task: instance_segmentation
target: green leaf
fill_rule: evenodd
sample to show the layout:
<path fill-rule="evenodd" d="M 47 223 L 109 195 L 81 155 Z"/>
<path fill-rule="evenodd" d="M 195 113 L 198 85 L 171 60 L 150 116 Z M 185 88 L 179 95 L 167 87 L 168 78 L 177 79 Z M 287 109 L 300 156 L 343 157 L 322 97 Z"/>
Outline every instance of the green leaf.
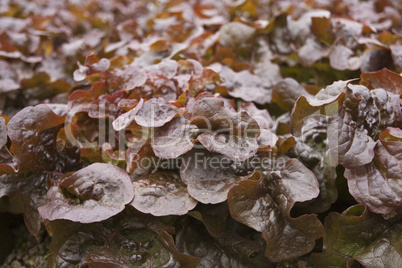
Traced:
<path fill-rule="evenodd" d="M 357 260 L 366 267 L 398 267 L 402 260 L 402 224 L 398 216 L 387 220 L 380 215 L 372 213 L 361 205 L 356 205 L 348 209 L 341 214 L 331 212 L 325 220 L 324 249 L 323 253 L 313 253 L 312 258 L 315 266 L 320 267 L 350 267 L 353 259 Z"/>

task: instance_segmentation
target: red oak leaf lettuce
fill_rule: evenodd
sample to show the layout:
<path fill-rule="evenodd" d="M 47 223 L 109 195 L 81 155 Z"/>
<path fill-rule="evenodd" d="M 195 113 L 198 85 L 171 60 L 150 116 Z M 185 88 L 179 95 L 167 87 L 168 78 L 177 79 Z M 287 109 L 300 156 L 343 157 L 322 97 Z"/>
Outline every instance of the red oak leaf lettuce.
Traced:
<path fill-rule="evenodd" d="M 315 215 L 305 215 L 295 218 L 290 217 L 290 211 L 295 203 L 309 200 L 317 196 L 319 192 L 317 180 L 312 172 L 302 165 L 298 160 L 293 159 L 287 161 L 284 167 L 278 171 L 272 172 L 265 176 L 258 173 L 246 180 L 244 180 L 231 188 L 228 194 L 228 203 L 231 214 L 234 219 L 260 232 L 267 243 L 266 247 L 265 254 L 270 260 L 276 262 L 300 256 L 311 251 L 315 244 L 315 240 L 322 236 L 323 229 L 321 224 Z"/>
<path fill-rule="evenodd" d="M 197 202 L 188 194 L 186 186 L 180 179 L 179 173 L 168 171 L 159 171 L 150 174 L 146 177 L 133 182 L 134 192 L 134 198 L 130 204 L 138 210 L 144 213 L 149 213 L 155 216 L 178 215 L 183 215 L 196 206 Z"/>
<path fill-rule="evenodd" d="M 380 135 L 380 139 L 377 143 L 375 150 L 374 162 L 355 168 L 345 169 L 345 176 L 348 180 L 350 192 L 358 202 L 367 206 L 372 211 L 378 213 L 386 214 L 395 210 L 401 212 L 402 210 L 402 187 L 401 183 L 402 161 L 402 130 L 398 128 L 388 128 Z"/>
<path fill-rule="evenodd" d="M 56 142 L 57 134 L 65 120 L 65 116 L 56 115 L 49 106 L 44 104 L 33 107 L 26 107 L 14 116 L 7 125 L 7 132 L 11 142 L 10 152 L 14 154 L 14 160 L 18 167 L 18 172 L 35 171 L 43 171 L 64 170 L 69 161 L 62 163 L 58 162 L 64 158 L 57 149 Z"/>
<path fill-rule="evenodd" d="M 333 212 L 329 214 L 325 220 L 324 249 L 322 253 L 316 253 L 312 255 L 314 265 L 322 267 L 334 266 L 339 267 L 351 267 L 353 260 L 357 260 L 365 267 L 393 267 L 402 261 L 402 255 L 401 248 L 402 244 L 401 235 L 402 226 L 401 222 L 394 218 L 386 220 L 380 215 L 371 212 L 361 205 L 357 205 L 348 209 L 341 214 Z"/>
<path fill-rule="evenodd" d="M 50 202 L 40 207 L 39 212 L 43 218 L 51 221 L 59 219 L 64 219 L 77 222 L 88 223 L 101 221 L 109 218 L 121 212 L 128 203 L 133 199 L 134 193 L 130 178 L 125 171 L 113 165 L 101 163 L 94 163 L 64 178 L 60 181 L 59 186 L 54 186 L 49 190 L 48 195 Z"/>

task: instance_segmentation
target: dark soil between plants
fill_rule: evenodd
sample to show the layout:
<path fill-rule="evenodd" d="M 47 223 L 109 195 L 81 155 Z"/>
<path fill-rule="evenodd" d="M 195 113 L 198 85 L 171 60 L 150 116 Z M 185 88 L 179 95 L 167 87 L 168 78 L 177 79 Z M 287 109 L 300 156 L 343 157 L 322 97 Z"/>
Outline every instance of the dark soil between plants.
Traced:
<path fill-rule="evenodd" d="M 40 268 L 49 267 L 47 261 L 46 262 L 47 247 L 51 239 L 49 235 L 42 229 L 39 235 L 39 241 L 36 240 L 35 237 L 30 234 L 24 224 L 22 217 L 3 213 L 0 225 L 5 225 L 0 236 L 0 268 Z"/>

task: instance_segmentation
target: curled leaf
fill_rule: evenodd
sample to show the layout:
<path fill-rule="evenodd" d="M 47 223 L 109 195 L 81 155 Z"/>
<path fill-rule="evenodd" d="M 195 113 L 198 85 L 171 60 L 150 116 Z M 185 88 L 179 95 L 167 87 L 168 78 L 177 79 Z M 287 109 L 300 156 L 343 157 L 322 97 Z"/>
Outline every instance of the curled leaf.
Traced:
<path fill-rule="evenodd" d="M 126 111 L 118 106 L 120 101 L 127 101 L 128 94 L 124 91 L 118 91 L 110 95 L 102 95 L 96 100 L 91 103 L 88 113 L 88 116 L 92 118 L 102 118 L 109 117 L 114 119 Z"/>
<path fill-rule="evenodd" d="M 146 82 L 142 85 L 133 89 L 130 93 L 130 98 L 141 99 L 139 98 L 149 99 L 159 97 L 161 97 L 169 101 L 175 100 L 177 96 L 177 89 L 175 83 L 170 79 L 164 76 L 157 74 L 151 73 L 147 73 L 148 78 Z"/>
<path fill-rule="evenodd" d="M 146 72 L 135 65 L 132 64 L 124 66 L 122 69 L 116 69 L 110 73 L 110 77 L 109 82 L 110 83 L 109 87 L 116 90 L 132 90 L 136 87 L 143 85 L 146 82 L 147 78 Z"/>
<path fill-rule="evenodd" d="M 118 131 L 122 130 L 126 128 L 134 121 L 135 117 L 140 109 L 142 108 L 144 101 L 145 100 L 141 99 L 140 100 L 133 109 L 121 115 L 114 120 L 112 124 L 114 129 L 114 130 Z"/>
<path fill-rule="evenodd" d="M 134 193 L 130 178 L 126 172 L 115 166 L 109 164 L 99 163 L 95 163 L 80 170 L 69 176 L 62 179 L 59 186 L 54 186 L 49 190 L 48 195 L 50 202 L 40 207 L 39 212 L 43 218 L 51 221 L 59 219 L 64 219 L 77 222 L 88 223 L 101 221 L 110 218 L 123 210 L 125 206 L 133 199 Z"/>
<path fill-rule="evenodd" d="M 374 154 L 374 148 L 376 144 L 371 137 L 366 134 L 362 129 L 358 128 L 357 124 L 352 119 L 351 115 L 348 112 L 342 111 L 333 119 L 328 127 L 328 131 L 329 147 L 332 158 L 339 163 L 346 167 L 355 167 L 364 165 L 372 161 Z"/>
<path fill-rule="evenodd" d="M 371 90 L 364 86 L 360 85 L 349 85 L 346 97 L 343 105 L 346 111 L 351 115 L 354 122 L 356 122 L 356 126 L 371 137 L 376 138 L 386 127 L 393 126 L 399 126 L 402 122 L 402 113 L 399 95 L 387 91 L 382 88 L 378 88 Z"/>
<path fill-rule="evenodd" d="M 268 146 L 272 148 L 277 142 L 278 138 L 271 130 L 274 124 L 274 123 L 270 115 L 266 109 L 259 109 L 252 103 L 242 103 L 241 108 L 245 110 L 258 124 L 260 129 L 260 135 L 257 140 L 260 149 Z"/>
<path fill-rule="evenodd" d="M 192 116 L 190 119 L 191 122 L 201 129 L 208 131 L 215 130 L 219 131 L 221 133 L 226 133 L 242 137 L 256 137 L 260 134 L 258 123 L 245 111 L 236 112 L 232 109 L 226 107 L 224 101 L 216 97 L 212 97 L 205 95 L 198 99 L 194 104 L 192 111 Z"/>
<path fill-rule="evenodd" d="M 196 137 L 199 141 L 208 151 L 213 152 L 219 153 L 234 161 L 243 161 L 255 155 L 258 149 L 258 145 L 256 139 L 245 137 L 240 137 L 231 135 L 223 134 L 218 134 L 211 132 L 205 132 Z"/>
<path fill-rule="evenodd" d="M 209 203 L 214 204 L 222 202 L 227 199 L 227 194 L 232 186 L 242 178 L 237 173 L 236 167 L 231 160 L 222 155 L 211 153 L 205 150 L 198 150 L 194 149 L 183 156 L 182 164 L 180 170 L 180 176 L 182 181 L 187 185 L 188 193 L 195 199 L 205 204 Z"/>
<path fill-rule="evenodd" d="M 252 156 L 257 152 L 258 147 L 257 138 L 260 134 L 260 129 L 258 124 L 244 109 L 236 113 L 231 106 L 225 105 L 225 102 L 219 98 L 210 96 L 206 94 L 201 94 L 193 105 L 192 114 L 190 121 L 199 127 L 201 131 L 206 131 L 198 136 L 198 140 L 210 151 L 220 153 L 235 161 L 243 161 Z"/>
<path fill-rule="evenodd" d="M 272 261 L 277 262 L 303 255 L 311 251 L 315 244 L 315 240 L 322 236 L 323 229 L 320 222 L 315 215 L 304 215 L 294 219 L 290 215 L 290 211 L 296 202 L 301 202 L 309 200 L 317 196 L 319 192 L 317 179 L 315 178 L 314 174 L 296 159 L 291 159 L 278 171 L 270 173 L 266 176 L 262 177 L 260 173 L 257 173 L 249 179 L 240 182 L 231 188 L 228 195 L 228 203 L 231 214 L 234 219 L 262 233 L 263 238 L 267 241 L 265 255 Z"/>
<path fill-rule="evenodd" d="M 29 171 L 54 170 L 57 161 L 56 160 L 59 155 L 56 148 L 56 142 L 57 132 L 65 120 L 65 116 L 58 116 L 45 104 L 41 104 L 34 107 L 26 107 L 11 118 L 7 126 L 7 132 L 12 143 L 10 150 L 14 155 L 14 160 L 19 166 L 18 170 L 22 172 Z"/>
<path fill-rule="evenodd" d="M 255 105 L 254 103 L 241 103 L 241 109 L 245 110 L 258 124 L 261 129 L 269 129 L 273 127 L 274 123 L 269 113 L 266 109 L 258 109 Z"/>
<path fill-rule="evenodd" d="M 380 136 L 380 140 L 375 149 L 375 157 L 373 163 L 358 167 L 345 170 L 345 176 L 348 180 L 348 184 L 350 192 L 358 202 L 367 206 L 372 212 L 386 214 L 395 210 L 399 212 L 402 208 L 402 183 L 400 174 L 402 174 L 402 131 L 398 128 L 387 128 Z"/>
<path fill-rule="evenodd" d="M 178 215 L 183 215 L 196 206 L 197 202 L 188 194 L 186 186 L 180 179 L 179 173 L 165 171 L 167 172 L 160 171 L 150 174 L 146 177 L 133 182 L 134 190 L 134 198 L 130 204 L 131 205 L 138 210 L 144 213 L 149 213 L 155 216 Z"/>
<path fill-rule="evenodd" d="M 291 125 L 292 133 L 296 136 L 302 135 L 302 128 L 304 120 L 308 118 L 313 115 L 317 115 L 330 116 L 334 115 L 338 110 L 346 93 L 342 92 L 338 94 L 338 95 L 321 100 L 322 99 L 311 98 L 307 98 L 304 96 L 300 96 L 292 110 L 291 115 Z"/>
<path fill-rule="evenodd" d="M 75 81 L 79 81 L 84 80 L 88 76 L 94 73 L 103 73 L 107 71 L 109 69 L 110 65 L 110 60 L 105 58 L 99 59 L 93 54 L 87 56 L 85 60 L 84 65 L 81 65 L 78 61 L 77 63 L 79 67 L 79 69 L 75 70 L 73 74 L 74 79 Z"/>
<path fill-rule="evenodd" d="M 162 98 L 152 98 L 144 103 L 138 111 L 134 117 L 138 125 L 145 127 L 160 127 L 170 121 L 176 116 L 182 113 L 180 109 L 174 106 Z"/>
<path fill-rule="evenodd" d="M 249 102 L 253 101 L 259 104 L 263 104 L 267 103 L 270 98 L 268 90 L 263 87 L 263 83 L 261 78 L 251 73 L 247 69 L 239 72 L 235 72 L 227 66 L 223 66 L 222 70 L 219 74 L 224 82 L 221 85 L 226 87 L 230 96 L 243 99 L 245 101 Z"/>
<path fill-rule="evenodd" d="M 172 159 L 176 158 L 192 149 L 194 145 L 191 138 L 192 132 L 197 129 L 194 125 L 190 124 L 188 120 L 184 116 L 180 116 L 175 118 L 171 121 L 166 124 L 156 131 L 151 144 L 154 152 L 157 157 L 168 159 Z"/>

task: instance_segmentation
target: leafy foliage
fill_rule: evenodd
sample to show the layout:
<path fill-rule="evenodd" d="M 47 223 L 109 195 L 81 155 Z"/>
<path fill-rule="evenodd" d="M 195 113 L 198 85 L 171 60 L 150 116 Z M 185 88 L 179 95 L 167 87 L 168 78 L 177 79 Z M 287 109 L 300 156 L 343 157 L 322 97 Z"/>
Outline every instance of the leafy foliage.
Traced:
<path fill-rule="evenodd" d="M 61 219 L 65 219 L 85 223 L 90 223 L 104 220 L 120 212 L 124 209 L 124 205 L 128 203 L 133 199 L 134 193 L 129 176 L 124 171 L 119 168 L 109 164 L 99 163 L 94 163 L 61 180 L 58 186 L 54 186 L 48 191 L 48 195 L 50 202 L 39 208 L 39 212 L 42 218 L 51 221 Z"/>
<path fill-rule="evenodd" d="M 401 223 L 394 218 L 386 220 L 379 215 L 370 212 L 361 205 L 357 205 L 350 208 L 341 214 L 331 212 L 325 221 L 325 226 L 324 243 L 325 249 L 323 253 L 313 254 L 314 263 L 318 266 L 336 266 L 341 267 L 347 264 L 350 265 L 353 259 L 358 261 L 366 267 L 396 267 L 400 261 L 400 248 L 402 242 L 400 238 L 401 227 Z"/>
<path fill-rule="evenodd" d="M 84 1 L 22 1 L 0 1 L 0 212 L 22 213 L 29 232 L 37 238 L 42 227 L 52 236 L 48 260 L 51 267 L 352 267 L 399 267 L 401 262 L 402 168 L 402 53 L 402 5 L 400 1 L 367 0 L 321 1 L 317 0 L 159 1 L 88 0 Z"/>
<path fill-rule="evenodd" d="M 196 206 L 197 202 L 191 197 L 187 191 L 186 186 L 180 179 L 179 174 L 174 172 L 157 172 L 150 174 L 145 178 L 133 182 L 134 188 L 134 198 L 131 203 L 132 206 L 143 213 L 149 213 L 156 216 L 177 215 L 181 215 L 185 214 Z"/>
<path fill-rule="evenodd" d="M 270 173 L 262 178 L 260 173 L 257 173 L 247 180 L 242 181 L 237 185 L 232 187 L 228 195 L 228 202 L 232 217 L 240 222 L 245 224 L 262 233 L 263 238 L 267 241 L 267 247 L 265 253 L 271 261 L 277 262 L 295 257 L 300 256 L 310 251 L 314 247 L 315 239 L 321 237 L 322 228 L 320 223 L 314 215 L 304 215 L 295 219 L 290 217 L 289 213 L 295 202 L 301 202 L 309 200 L 318 195 L 318 184 L 312 172 L 305 167 L 297 159 L 287 160 L 285 165 L 281 170 Z"/>

